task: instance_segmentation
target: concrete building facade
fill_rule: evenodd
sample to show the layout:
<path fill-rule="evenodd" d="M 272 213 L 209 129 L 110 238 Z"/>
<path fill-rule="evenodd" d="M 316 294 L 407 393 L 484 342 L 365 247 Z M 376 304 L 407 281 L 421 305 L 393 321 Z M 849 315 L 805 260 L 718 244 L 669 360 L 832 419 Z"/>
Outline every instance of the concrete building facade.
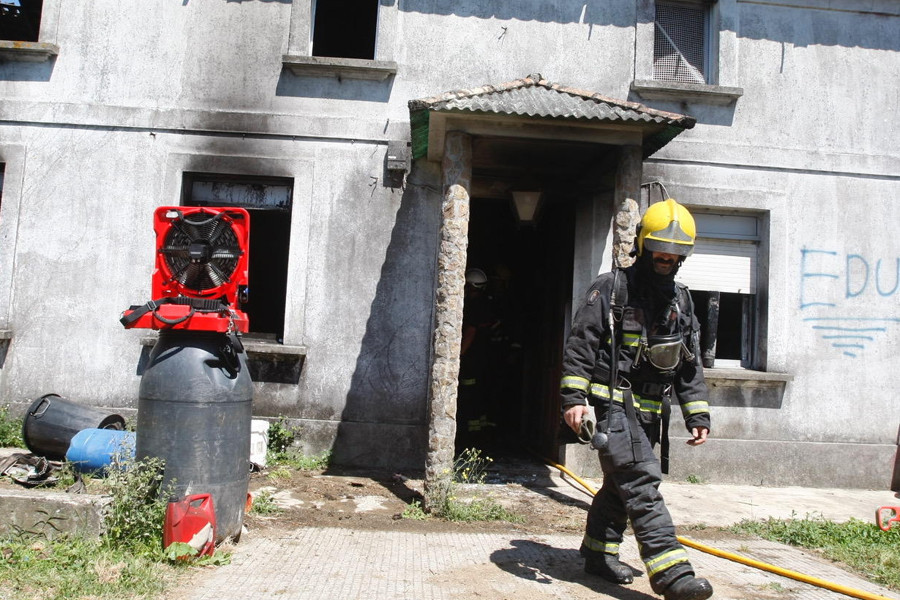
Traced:
<path fill-rule="evenodd" d="M 900 248 L 893 205 L 900 194 L 897 106 L 900 102 L 900 2 L 893 0 L 556 1 L 310 0 L 21 2 L 0 16 L 0 287 L 0 401 L 23 412 L 35 398 L 53 392 L 84 405 L 136 410 L 141 372 L 153 341 L 149 330 L 125 330 L 118 321 L 123 309 L 149 300 L 155 248 L 152 215 L 157 206 L 223 204 L 247 207 L 251 216 L 248 355 L 254 382 L 254 415 L 292 420 L 308 453 L 331 449 L 337 463 L 402 469 L 447 463 L 455 424 L 463 275 L 467 265 L 485 269 L 503 316 L 492 379 L 497 437 L 591 475 L 597 461 L 560 428 L 558 391 L 561 351 L 572 314 L 593 277 L 626 259 L 634 222 L 648 203 L 673 196 L 698 216 L 698 247 L 681 272 L 704 316 L 714 438 L 704 448 L 686 449 L 676 423 L 672 477 L 736 483 L 883 488 L 900 486 L 900 406 L 890 380 L 900 342 Z M 517 220 L 512 192 L 541 193 L 536 222 Z"/>

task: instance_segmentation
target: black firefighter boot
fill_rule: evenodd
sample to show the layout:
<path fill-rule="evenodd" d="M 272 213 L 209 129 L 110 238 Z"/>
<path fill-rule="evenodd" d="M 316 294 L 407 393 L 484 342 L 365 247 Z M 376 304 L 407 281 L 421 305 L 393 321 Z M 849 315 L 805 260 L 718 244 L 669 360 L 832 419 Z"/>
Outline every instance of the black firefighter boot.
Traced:
<path fill-rule="evenodd" d="M 705 600 L 711 597 L 713 593 L 712 585 L 704 578 L 696 578 L 691 574 L 687 574 L 673 581 L 663 592 L 664 600 Z"/>
<path fill-rule="evenodd" d="M 599 552 L 585 552 L 583 555 L 585 559 L 585 564 L 584 569 L 586 573 L 599 576 L 613 583 L 620 584 L 629 584 L 633 582 L 633 571 L 629 566 L 621 562 L 616 555 Z"/>

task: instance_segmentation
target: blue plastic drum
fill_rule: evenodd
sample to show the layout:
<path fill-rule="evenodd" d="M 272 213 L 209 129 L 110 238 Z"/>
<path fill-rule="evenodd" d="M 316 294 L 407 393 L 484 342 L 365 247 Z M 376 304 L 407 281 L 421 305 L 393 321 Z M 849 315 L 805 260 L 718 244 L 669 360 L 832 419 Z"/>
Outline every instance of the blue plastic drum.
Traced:
<path fill-rule="evenodd" d="M 135 455 L 136 437 L 134 432 L 117 430 L 88 428 L 80 431 L 73 436 L 65 456 L 66 460 L 72 463 L 76 470 L 84 473 L 104 470 L 112 464 L 121 465 L 128 461 L 132 461 Z"/>

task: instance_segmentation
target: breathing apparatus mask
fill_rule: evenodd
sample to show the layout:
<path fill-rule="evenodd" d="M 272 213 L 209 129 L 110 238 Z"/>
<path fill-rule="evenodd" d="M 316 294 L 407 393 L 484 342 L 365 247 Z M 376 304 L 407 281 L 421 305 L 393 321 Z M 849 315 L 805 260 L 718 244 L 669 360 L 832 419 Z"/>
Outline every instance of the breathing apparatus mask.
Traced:
<path fill-rule="evenodd" d="M 651 365 L 661 371 L 673 371 L 678 367 L 682 358 L 692 361 L 694 357 L 685 344 L 681 335 L 676 333 L 667 335 L 651 336 L 647 337 L 647 344 L 643 354 Z"/>

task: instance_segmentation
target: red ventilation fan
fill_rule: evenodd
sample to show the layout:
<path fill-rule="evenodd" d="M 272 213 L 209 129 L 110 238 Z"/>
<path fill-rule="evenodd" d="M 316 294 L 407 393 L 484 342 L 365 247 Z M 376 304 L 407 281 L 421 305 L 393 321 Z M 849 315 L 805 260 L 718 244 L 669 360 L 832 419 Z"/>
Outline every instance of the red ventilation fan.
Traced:
<path fill-rule="evenodd" d="M 123 314 L 121 321 L 126 328 L 179 329 L 225 332 L 246 332 L 249 324 L 246 314 L 239 310 L 248 282 L 249 230 L 249 213 L 241 208 L 195 207 L 160 207 L 155 211 L 154 228 L 156 235 L 156 266 L 152 281 L 152 301 L 142 306 L 133 306 Z"/>

